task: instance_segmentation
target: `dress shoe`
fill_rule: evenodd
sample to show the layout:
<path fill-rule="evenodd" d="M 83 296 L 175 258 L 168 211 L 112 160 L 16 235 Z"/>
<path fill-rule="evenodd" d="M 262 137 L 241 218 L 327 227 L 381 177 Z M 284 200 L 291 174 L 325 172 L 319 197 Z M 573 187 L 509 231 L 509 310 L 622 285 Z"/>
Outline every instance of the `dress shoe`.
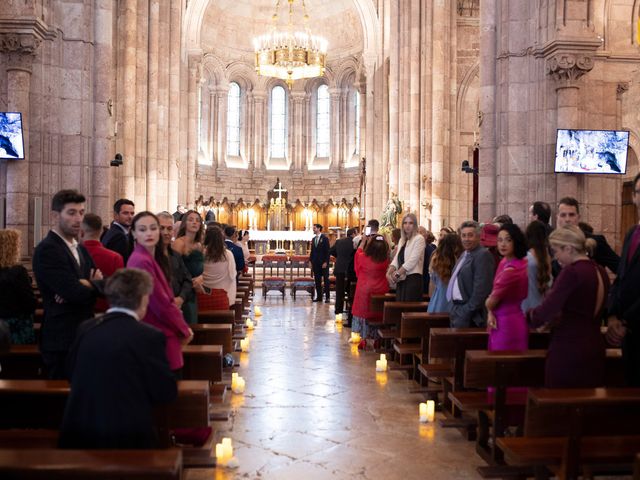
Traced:
<path fill-rule="evenodd" d="M 323 300 L 320 298 L 316 298 L 311 300 L 313 301 L 311 302 L 320 302 Z"/>
<path fill-rule="evenodd" d="M 328 298 L 326 298 L 325 301 L 325 303 L 330 303 L 330 299 Z"/>

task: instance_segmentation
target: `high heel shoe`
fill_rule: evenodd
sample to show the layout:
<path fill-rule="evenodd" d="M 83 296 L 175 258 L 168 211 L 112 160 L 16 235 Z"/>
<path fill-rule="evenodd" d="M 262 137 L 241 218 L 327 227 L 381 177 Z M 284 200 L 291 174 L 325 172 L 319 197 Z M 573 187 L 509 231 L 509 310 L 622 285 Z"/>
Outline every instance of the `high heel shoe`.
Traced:
<path fill-rule="evenodd" d="M 358 345 L 358 349 L 361 350 L 365 350 L 366 348 L 366 339 L 362 339 Z"/>

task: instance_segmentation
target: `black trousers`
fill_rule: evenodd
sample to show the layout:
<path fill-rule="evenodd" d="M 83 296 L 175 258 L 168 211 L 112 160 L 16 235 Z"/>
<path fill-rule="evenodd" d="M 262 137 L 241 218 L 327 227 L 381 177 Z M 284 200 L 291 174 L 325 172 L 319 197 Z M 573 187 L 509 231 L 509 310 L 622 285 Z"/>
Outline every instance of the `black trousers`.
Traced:
<path fill-rule="evenodd" d="M 396 301 L 401 302 L 418 302 L 422 300 L 423 284 L 422 285 L 423 279 L 421 274 L 412 274 L 407 276 L 405 280 L 397 283 L 396 290 Z"/>
<path fill-rule="evenodd" d="M 328 266 L 323 269 L 314 269 L 313 273 L 315 282 L 317 297 L 316 295 L 316 299 L 322 299 L 323 293 L 322 281 L 324 278 L 324 291 L 326 296 L 326 300 L 330 298 L 329 275 L 329 270 Z"/>
<path fill-rule="evenodd" d="M 334 273 L 336 280 L 336 294 L 335 313 L 343 313 L 344 308 L 344 304 L 345 294 L 350 291 L 351 279 L 346 273 L 338 273 Z"/>
<path fill-rule="evenodd" d="M 622 350 L 625 373 L 626 381 L 628 387 L 640 387 L 640 332 L 628 330 L 622 342 Z"/>

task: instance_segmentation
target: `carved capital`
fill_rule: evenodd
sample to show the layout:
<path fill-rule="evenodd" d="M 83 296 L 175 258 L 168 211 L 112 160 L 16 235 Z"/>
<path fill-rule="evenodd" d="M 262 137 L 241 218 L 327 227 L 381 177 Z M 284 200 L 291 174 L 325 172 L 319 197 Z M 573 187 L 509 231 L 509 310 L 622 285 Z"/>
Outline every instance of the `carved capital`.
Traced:
<path fill-rule="evenodd" d="M 551 57 L 547 58 L 545 68 L 547 74 L 552 76 L 556 81 L 575 81 L 593 69 L 594 64 L 592 56 L 583 54 L 565 53 L 558 53 Z"/>
<path fill-rule="evenodd" d="M 629 84 L 628 82 L 624 82 L 622 83 L 618 83 L 617 86 L 616 93 L 617 99 L 621 99 L 623 94 L 627 92 L 629 88 Z"/>
<path fill-rule="evenodd" d="M 0 53 L 6 54 L 8 70 L 20 70 L 31 71 L 33 60 L 42 41 L 41 39 L 31 34 L 25 33 L 0 33 Z"/>

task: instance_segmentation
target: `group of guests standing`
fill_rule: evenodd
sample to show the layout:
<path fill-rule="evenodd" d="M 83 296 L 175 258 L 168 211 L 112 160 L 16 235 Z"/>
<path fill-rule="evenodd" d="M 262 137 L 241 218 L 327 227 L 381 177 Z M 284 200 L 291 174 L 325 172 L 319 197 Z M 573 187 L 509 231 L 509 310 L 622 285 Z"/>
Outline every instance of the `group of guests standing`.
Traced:
<path fill-rule="evenodd" d="M 183 362 L 181 348 L 192 340 L 193 333 L 189 325 L 197 323 L 198 301 L 204 303 L 204 308 L 227 309 L 235 301 L 237 276 L 245 269 L 245 261 L 248 256 L 247 235 L 239 242 L 236 227 L 212 222 L 206 228 L 200 215 L 194 210 L 185 212 L 177 221 L 167 212 L 154 213 L 147 211 L 135 213 L 135 204 L 127 199 L 119 199 L 113 206 L 113 219 L 108 229 L 104 228 L 100 216 L 85 212 L 85 197 L 75 190 L 63 190 L 53 195 L 51 209 L 52 229 L 36 248 L 33 255 L 33 272 L 42 297 L 44 316 L 41 331 L 40 349 L 49 378 L 68 378 L 67 358 L 79 324 L 83 321 L 93 317 L 95 312 L 107 312 L 112 307 L 104 297 L 105 281 L 124 267 L 142 270 L 150 275 L 152 288 L 142 321 L 164 332 L 167 361 L 176 378 L 180 377 Z M 19 263 L 20 237 L 16 230 L 0 230 L 0 317 L 9 328 L 12 343 L 34 343 L 33 314 L 37 305 L 28 271 Z"/>
<path fill-rule="evenodd" d="M 593 234 L 593 230 L 580 222 L 580 205 L 575 199 L 568 197 L 559 201 L 555 231 L 549 224 L 552 209 L 543 202 L 536 202 L 530 209 L 530 222 L 524 231 L 504 215 L 483 226 L 474 221 L 464 221 L 457 232 L 447 228 L 441 230 L 437 247 L 430 253 L 423 235 L 419 235 L 416 217 L 411 214 L 404 215 L 400 236 L 391 259 L 386 238 L 376 232 L 364 236 L 355 255 L 356 290 L 352 308 L 352 328 L 365 338 L 373 338 L 375 333 L 367 331 L 367 320 L 374 320 L 381 313 L 369 311 L 370 296 L 395 289 L 397 301 L 420 301 L 423 295 L 425 264 L 431 279 L 428 313 L 449 313 L 452 327 L 486 327 L 489 332 L 489 350 L 527 350 L 529 328 L 547 328 L 551 335 L 546 366 L 546 384 L 550 387 L 594 387 L 603 385 L 607 341 L 614 345 L 622 344 L 626 378 L 630 385 L 640 386 L 640 226 L 634 226 L 625 238 L 622 258 L 618 257 L 603 236 Z M 640 213 L 640 173 L 634 180 L 634 201 Z M 608 318 L 608 333 L 604 338 L 600 328 Z M 606 269 L 617 275 L 612 287 Z"/>

